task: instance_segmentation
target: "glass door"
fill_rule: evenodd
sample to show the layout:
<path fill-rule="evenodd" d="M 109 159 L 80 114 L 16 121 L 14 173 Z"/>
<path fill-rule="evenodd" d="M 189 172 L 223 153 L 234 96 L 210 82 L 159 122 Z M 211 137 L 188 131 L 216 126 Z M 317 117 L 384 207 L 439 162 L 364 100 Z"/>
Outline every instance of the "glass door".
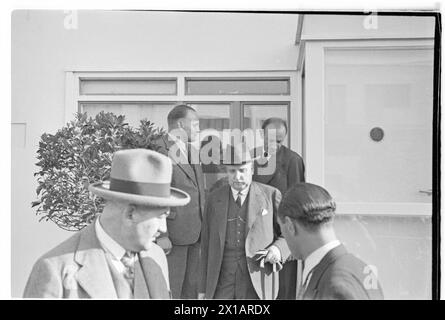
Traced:
<path fill-rule="evenodd" d="M 369 264 L 368 270 L 376 271 L 383 288 L 386 299 L 431 299 L 432 227 L 432 143 L 433 79 L 433 47 L 430 41 L 416 41 L 394 42 L 364 41 L 351 47 L 351 42 L 310 43 L 306 47 L 304 108 L 307 181 L 325 186 L 337 202 L 337 213 L 335 224 L 337 235 L 350 251 L 357 255 Z"/>

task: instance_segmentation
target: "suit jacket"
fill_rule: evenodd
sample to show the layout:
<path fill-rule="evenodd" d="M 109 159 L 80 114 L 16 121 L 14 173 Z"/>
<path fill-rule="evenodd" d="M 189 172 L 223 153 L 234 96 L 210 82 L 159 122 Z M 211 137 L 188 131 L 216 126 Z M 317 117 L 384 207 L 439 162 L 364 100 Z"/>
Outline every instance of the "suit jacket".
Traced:
<path fill-rule="evenodd" d="M 255 260 L 254 256 L 257 251 L 267 248 L 271 245 L 275 245 L 280 249 L 283 261 L 288 257 L 290 253 L 287 244 L 282 236 L 276 220 L 277 211 L 282 194 L 275 188 L 252 181 L 248 199 L 245 249 L 248 267 L 253 286 L 260 298 L 275 299 L 278 291 L 278 280 L 275 285 L 276 292 L 272 292 L 272 282 L 277 280 L 278 274 L 273 272 L 270 264 L 266 263 L 267 268 L 259 268 L 259 261 Z M 229 198 L 232 194 L 229 185 L 224 185 L 209 194 L 204 215 L 202 236 L 200 293 L 204 293 L 207 299 L 213 299 L 221 268 L 226 235 Z"/>
<path fill-rule="evenodd" d="M 255 173 L 253 177 L 254 181 L 260 182 L 278 188 L 283 195 L 295 183 L 305 182 L 305 169 L 303 159 L 295 152 L 284 146 L 281 146 L 277 153 L 271 157 L 268 162 L 276 161 L 276 169 L 273 171 L 266 174 L 259 174 L 259 170 L 261 166 L 256 160 L 255 164 Z M 255 155 L 261 155 L 263 152 L 262 148 L 257 148 L 255 151 Z"/>
<path fill-rule="evenodd" d="M 341 245 L 328 252 L 314 269 L 306 290 L 303 295 L 303 299 L 308 300 L 366 300 L 370 299 L 374 300 L 383 299 L 383 294 L 382 289 L 376 275 L 370 272 L 370 270 L 364 262 L 355 256 L 347 252 L 345 246 Z"/>
<path fill-rule="evenodd" d="M 94 222 L 43 256 L 35 263 L 28 280 L 24 293 L 24 298 L 70 298 L 117 299 L 118 297 L 104 251 L 100 245 L 95 232 Z M 159 281 L 165 285 L 165 292 L 169 292 L 167 261 L 163 250 L 154 243 L 151 249 L 140 253 L 140 263 L 135 264 L 135 279 L 134 298 L 142 298 L 159 297 L 158 293 L 162 291 L 155 287 L 147 288 L 146 276 L 153 271 L 148 268 L 148 263 L 156 268 L 160 268 L 165 282 Z"/>
<path fill-rule="evenodd" d="M 181 153 L 181 161 L 176 161 L 171 157 L 173 165 L 173 170 L 171 186 L 178 188 L 186 192 L 190 195 L 191 200 L 186 206 L 178 207 L 172 207 L 169 215 L 167 219 L 167 224 L 168 236 L 174 245 L 189 245 L 197 242 L 200 238 L 201 228 L 202 214 L 204 210 L 205 193 L 204 182 L 204 177 L 201 166 L 195 164 L 193 168 L 188 162 L 186 156 Z M 160 147 L 157 151 L 169 157 L 169 151 L 174 143 L 174 141 L 169 140 L 167 136 L 163 136 L 157 143 Z"/>

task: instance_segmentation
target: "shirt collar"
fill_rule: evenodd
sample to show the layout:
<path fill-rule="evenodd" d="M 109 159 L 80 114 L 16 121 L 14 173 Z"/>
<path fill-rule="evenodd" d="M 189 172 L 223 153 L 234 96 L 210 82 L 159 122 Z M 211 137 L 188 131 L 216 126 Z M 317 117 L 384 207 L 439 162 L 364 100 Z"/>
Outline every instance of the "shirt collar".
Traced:
<path fill-rule="evenodd" d="M 327 243 L 321 247 L 312 252 L 304 261 L 303 278 L 303 283 L 305 283 L 305 281 L 309 274 L 311 270 L 317 266 L 328 252 L 341 244 L 339 240 L 334 240 L 332 241 Z"/>
<path fill-rule="evenodd" d="M 114 257 L 119 261 L 120 261 L 125 254 L 126 250 L 106 233 L 106 232 L 103 228 L 100 223 L 99 218 L 97 218 L 95 224 L 95 229 L 97 237 L 100 243 L 104 250 L 108 251 Z"/>
<path fill-rule="evenodd" d="M 236 190 L 235 189 L 231 187 L 231 191 L 234 199 L 236 200 L 238 196 L 239 193 L 241 193 L 241 197 L 244 198 L 246 197 L 248 193 L 250 188 L 250 183 L 249 186 L 244 189 L 240 191 Z"/>

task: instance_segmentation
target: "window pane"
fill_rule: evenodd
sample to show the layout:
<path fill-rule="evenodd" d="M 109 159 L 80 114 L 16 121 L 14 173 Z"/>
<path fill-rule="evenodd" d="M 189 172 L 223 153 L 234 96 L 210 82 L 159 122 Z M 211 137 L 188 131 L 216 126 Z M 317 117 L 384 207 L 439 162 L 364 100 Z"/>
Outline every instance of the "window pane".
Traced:
<path fill-rule="evenodd" d="M 272 117 L 282 118 L 289 126 L 288 115 L 288 104 L 244 104 L 243 108 L 244 106 L 243 129 L 251 128 L 252 130 L 261 129 L 261 128 L 265 120 Z M 288 134 L 282 145 L 289 146 L 289 136 Z M 256 147 L 262 146 L 263 141 L 256 141 Z"/>
<path fill-rule="evenodd" d="M 289 95 L 289 79 L 254 79 L 244 80 L 228 79 L 224 80 L 220 79 L 186 79 L 186 94 L 193 95 L 245 95 L 249 94 L 256 95 Z"/>
<path fill-rule="evenodd" d="M 230 104 L 200 104 L 192 103 L 187 105 L 189 105 L 195 109 L 198 113 L 200 121 L 200 130 L 209 129 L 221 130 L 230 128 Z"/>
<path fill-rule="evenodd" d="M 407 202 L 430 203 L 432 197 L 418 191 L 431 189 L 432 135 L 433 51 L 428 49 L 415 49 L 397 50 L 393 49 L 341 50 L 326 50 L 325 86 L 325 185 L 338 202 Z"/>
<path fill-rule="evenodd" d="M 220 104 L 216 103 L 212 104 L 196 103 L 187 103 L 197 111 L 199 116 L 201 133 L 200 138 L 202 147 L 211 142 L 214 143 L 222 141 L 211 134 L 205 135 L 203 130 L 208 129 L 213 129 L 219 131 L 231 128 L 230 117 L 230 104 Z M 217 164 L 213 163 L 206 164 L 202 163 L 202 169 L 205 175 L 205 187 L 208 192 L 217 181 L 225 177 L 225 170 Z M 210 151 L 209 156 L 212 157 L 214 151 Z M 226 146 L 220 145 L 223 149 Z"/>
<path fill-rule="evenodd" d="M 125 115 L 125 119 L 131 126 L 138 127 L 142 119 L 147 119 L 154 123 L 157 127 L 161 128 L 168 129 L 167 120 L 167 116 L 169 112 L 174 106 L 174 104 L 148 103 L 116 103 L 82 103 L 81 108 L 82 112 L 87 112 L 88 115 L 93 117 L 101 111 L 111 112 L 117 115 Z"/>
<path fill-rule="evenodd" d="M 115 79 L 81 79 L 80 84 L 80 94 L 83 95 L 163 95 L 176 94 L 176 80 L 172 79 L 158 79 L 154 80 L 144 79 L 127 79 L 123 80 Z"/>

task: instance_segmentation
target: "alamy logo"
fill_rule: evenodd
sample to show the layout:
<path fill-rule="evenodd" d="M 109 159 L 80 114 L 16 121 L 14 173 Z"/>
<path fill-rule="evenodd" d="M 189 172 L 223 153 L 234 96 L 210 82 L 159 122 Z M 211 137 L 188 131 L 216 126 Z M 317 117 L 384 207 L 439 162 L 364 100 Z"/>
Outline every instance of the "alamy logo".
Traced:
<path fill-rule="evenodd" d="M 231 149 L 225 146 L 230 145 L 242 149 L 245 155 L 249 154 L 250 158 L 256 160 L 258 165 L 257 170 L 257 175 L 267 175 L 274 173 L 276 166 L 276 157 L 270 156 L 277 150 L 276 135 L 276 130 L 272 129 L 268 130 L 267 139 L 263 140 L 264 134 L 262 129 L 255 130 L 249 129 L 242 131 L 238 129 L 225 129 L 221 131 L 217 131 L 213 129 L 202 130 L 198 135 L 198 143 L 188 143 L 188 137 L 186 132 L 181 129 L 173 129 L 168 134 L 168 140 L 175 143 L 169 149 L 169 157 L 177 163 L 184 164 L 188 163 L 195 164 L 214 164 L 218 165 L 223 163 L 225 159 L 231 159 Z M 264 150 L 272 150 L 269 155 L 264 156 Z"/>
<path fill-rule="evenodd" d="M 378 289 L 378 271 L 376 266 L 370 265 L 366 265 L 363 270 L 363 273 L 366 275 L 364 279 L 363 284 L 366 290 L 377 289 Z"/>
<path fill-rule="evenodd" d="M 65 10 L 64 13 L 65 13 L 64 24 L 64 28 L 68 30 L 74 30 L 78 29 L 78 14 L 77 10 Z"/>

